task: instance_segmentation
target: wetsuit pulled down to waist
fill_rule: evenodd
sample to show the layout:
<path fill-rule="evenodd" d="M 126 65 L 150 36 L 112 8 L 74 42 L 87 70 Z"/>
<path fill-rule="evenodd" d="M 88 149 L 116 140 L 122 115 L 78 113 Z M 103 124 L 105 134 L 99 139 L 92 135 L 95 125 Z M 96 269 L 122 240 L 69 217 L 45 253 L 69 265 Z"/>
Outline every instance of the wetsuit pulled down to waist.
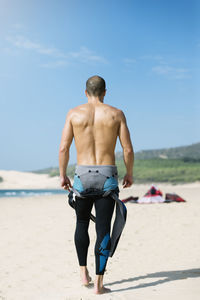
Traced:
<path fill-rule="evenodd" d="M 79 193 L 81 195 L 79 196 L 90 195 L 97 195 L 101 193 L 103 194 L 104 193 L 117 189 L 118 185 L 118 176 L 117 167 L 112 165 L 89 166 L 77 165 L 75 171 L 74 181 L 73 188 L 78 196 Z"/>

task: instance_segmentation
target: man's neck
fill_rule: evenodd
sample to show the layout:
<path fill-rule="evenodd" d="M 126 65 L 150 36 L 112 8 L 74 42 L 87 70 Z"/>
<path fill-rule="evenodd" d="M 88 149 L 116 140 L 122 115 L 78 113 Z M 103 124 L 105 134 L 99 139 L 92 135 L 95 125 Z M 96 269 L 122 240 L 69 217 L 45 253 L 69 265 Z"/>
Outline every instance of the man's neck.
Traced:
<path fill-rule="evenodd" d="M 94 104 L 103 103 L 104 97 L 100 97 L 90 96 L 88 98 L 88 103 Z"/>

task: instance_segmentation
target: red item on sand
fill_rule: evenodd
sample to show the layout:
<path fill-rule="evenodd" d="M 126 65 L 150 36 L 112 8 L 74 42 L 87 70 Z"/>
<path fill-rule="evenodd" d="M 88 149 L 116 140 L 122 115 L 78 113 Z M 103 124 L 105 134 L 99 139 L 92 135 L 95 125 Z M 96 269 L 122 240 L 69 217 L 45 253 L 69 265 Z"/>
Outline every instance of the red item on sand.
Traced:
<path fill-rule="evenodd" d="M 168 202 L 174 201 L 177 202 L 186 202 L 186 200 L 185 200 L 178 195 L 174 193 L 173 194 L 169 193 L 166 193 L 165 199 L 167 203 Z"/>
<path fill-rule="evenodd" d="M 161 191 L 160 190 L 155 188 L 156 187 L 152 185 L 152 186 L 147 192 L 144 196 L 147 197 L 158 196 L 162 196 L 163 195 Z"/>
<path fill-rule="evenodd" d="M 160 190 L 155 187 L 157 186 L 152 185 L 148 191 L 147 191 L 143 197 L 138 200 L 138 203 L 146 203 L 144 204 L 153 203 L 161 203 L 165 202 L 165 201 L 162 195 L 163 195 L 161 191 Z"/>
<path fill-rule="evenodd" d="M 129 201 L 136 201 L 140 198 L 139 197 L 135 197 L 131 196 L 127 198 L 120 200 L 124 203 L 125 203 Z"/>

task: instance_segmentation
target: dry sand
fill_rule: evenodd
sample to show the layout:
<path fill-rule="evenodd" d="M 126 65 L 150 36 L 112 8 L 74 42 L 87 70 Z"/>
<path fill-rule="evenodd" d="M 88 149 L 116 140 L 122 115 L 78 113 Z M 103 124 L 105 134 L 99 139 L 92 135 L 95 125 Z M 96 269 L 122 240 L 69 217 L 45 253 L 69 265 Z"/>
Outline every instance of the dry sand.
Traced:
<path fill-rule="evenodd" d="M 67 204 L 67 199 L 64 195 L 26 198 L 0 198 L 0 300 L 86 300 L 95 299 L 166 300 L 170 299 L 183 300 L 200 300 L 200 183 L 195 184 L 179 185 L 175 186 L 160 184 L 156 185 L 164 192 L 176 192 L 188 201 L 184 203 L 156 204 L 127 204 L 128 214 L 127 223 L 114 257 L 109 259 L 105 276 L 105 286 L 113 289 L 111 293 L 99 296 L 93 294 L 93 288 L 81 287 L 79 279 L 79 269 L 73 239 L 75 223 L 75 213 Z M 94 279 L 94 253 L 95 233 L 94 225 L 91 221 L 90 228 L 91 239 L 88 258 L 89 271 Z M 142 196 L 150 185 L 134 185 L 133 187 L 121 192 L 121 198 L 131 195 Z"/>

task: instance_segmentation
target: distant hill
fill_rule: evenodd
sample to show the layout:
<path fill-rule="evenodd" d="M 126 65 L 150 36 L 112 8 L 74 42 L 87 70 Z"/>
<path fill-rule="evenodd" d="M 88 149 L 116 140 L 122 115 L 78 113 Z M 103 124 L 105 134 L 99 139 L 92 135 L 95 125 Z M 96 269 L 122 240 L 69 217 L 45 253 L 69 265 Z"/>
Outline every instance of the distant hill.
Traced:
<path fill-rule="evenodd" d="M 32 173 L 41 174 L 51 174 L 56 173 L 57 176 L 58 168 L 59 167 L 48 167 L 50 168 L 46 168 L 37 170 L 31 171 Z"/>
<path fill-rule="evenodd" d="M 135 183 L 159 182 L 163 182 L 182 183 L 200 181 L 200 142 L 192 145 L 173 148 L 160 149 L 152 150 L 146 150 L 135 153 L 134 176 Z M 123 155 L 121 151 L 116 154 L 116 162 L 118 169 L 119 177 L 120 181 L 126 173 L 125 166 L 123 160 Z M 55 167 L 44 169 L 42 170 L 34 171 L 34 173 L 45 174 L 49 174 L 51 177 L 59 175 L 59 169 Z M 73 177 L 74 174 L 75 164 L 68 166 L 67 173 L 69 177 Z"/>
<path fill-rule="evenodd" d="M 135 159 L 137 160 L 161 158 L 162 159 L 177 159 L 200 160 L 200 143 L 196 143 L 188 146 L 183 146 L 171 148 L 156 149 L 150 150 L 142 150 L 135 153 Z M 117 159 L 121 159 L 124 157 L 123 156 L 122 152 L 118 152 L 116 155 Z"/>

